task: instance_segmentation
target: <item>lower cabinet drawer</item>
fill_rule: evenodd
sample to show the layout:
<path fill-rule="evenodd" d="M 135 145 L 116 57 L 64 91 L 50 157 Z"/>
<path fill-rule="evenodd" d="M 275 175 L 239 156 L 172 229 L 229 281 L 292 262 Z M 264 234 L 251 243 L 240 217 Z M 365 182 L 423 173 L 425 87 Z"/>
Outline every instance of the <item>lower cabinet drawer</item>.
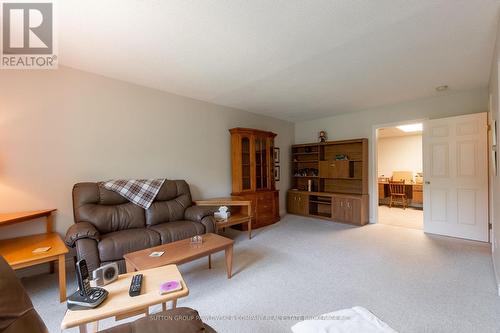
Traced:
<path fill-rule="evenodd" d="M 260 193 L 256 195 L 257 199 L 257 204 L 265 203 L 270 202 L 272 202 L 273 198 L 273 193 Z"/>
<path fill-rule="evenodd" d="M 274 214 L 271 212 L 267 212 L 263 213 L 258 213 L 257 216 L 257 220 L 272 220 L 274 218 Z"/>
<path fill-rule="evenodd" d="M 258 202 L 257 207 L 257 213 L 261 212 L 272 211 L 273 209 L 273 202 L 271 201 L 267 202 Z"/>

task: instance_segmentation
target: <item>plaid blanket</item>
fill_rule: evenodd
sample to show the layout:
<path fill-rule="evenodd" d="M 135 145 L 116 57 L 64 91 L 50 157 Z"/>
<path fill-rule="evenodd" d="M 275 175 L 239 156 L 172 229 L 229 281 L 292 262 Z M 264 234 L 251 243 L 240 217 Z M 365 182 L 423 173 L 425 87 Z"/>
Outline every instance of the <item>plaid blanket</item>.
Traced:
<path fill-rule="evenodd" d="M 116 192 L 127 199 L 131 202 L 145 209 L 149 208 L 156 197 L 165 180 L 166 179 L 154 179 L 152 180 L 139 179 L 135 180 L 112 180 L 101 183 L 107 189 Z"/>

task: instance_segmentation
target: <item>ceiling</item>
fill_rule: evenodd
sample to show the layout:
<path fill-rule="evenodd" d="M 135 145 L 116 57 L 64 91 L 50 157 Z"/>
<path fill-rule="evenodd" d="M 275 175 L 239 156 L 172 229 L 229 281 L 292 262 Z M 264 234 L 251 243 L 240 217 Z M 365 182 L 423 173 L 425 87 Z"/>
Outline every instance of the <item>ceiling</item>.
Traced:
<path fill-rule="evenodd" d="M 422 135 L 422 131 L 410 132 L 405 132 L 401 130 L 396 127 L 390 127 L 386 128 L 381 128 L 379 129 L 377 134 L 378 138 L 389 138 L 394 137 L 411 136 Z"/>
<path fill-rule="evenodd" d="M 313 119 L 340 113 L 345 113 L 437 95 L 434 87 L 445 84 L 450 86 L 450 92 L 487 87 L 492 60 L 500 2 L 492 0 L 288 0 L 85 0 L 57 1 L 60 64 L 75 68 L 189 97 L 294 121 Z"/>

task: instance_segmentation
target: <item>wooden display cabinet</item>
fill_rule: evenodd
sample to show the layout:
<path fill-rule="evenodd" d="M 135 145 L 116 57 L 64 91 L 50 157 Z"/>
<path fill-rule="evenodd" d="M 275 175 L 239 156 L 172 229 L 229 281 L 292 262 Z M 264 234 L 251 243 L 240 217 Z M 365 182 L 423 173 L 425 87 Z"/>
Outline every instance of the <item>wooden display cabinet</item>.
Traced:
<path fill-rule="evenodd" d="M 279 192 L 275 189 L 274 170 L 274 140 L 276 134 L 269 132 L 254 129 L 242 128 L 234 128 L 229 130 L 231 134 L 232 178 L 232 195 L 242 197 L 252 202 L 252 228 L 257 228 L 274 223 L 279 221 Z M 241 227 L 246 231 L 246 226 Z"/>

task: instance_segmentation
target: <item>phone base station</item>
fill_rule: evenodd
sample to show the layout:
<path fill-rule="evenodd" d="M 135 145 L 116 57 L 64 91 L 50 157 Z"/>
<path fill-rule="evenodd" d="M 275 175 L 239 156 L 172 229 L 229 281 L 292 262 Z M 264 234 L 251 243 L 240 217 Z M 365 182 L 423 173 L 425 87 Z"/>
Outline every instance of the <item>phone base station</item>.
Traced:
<path fill-rule="evenodd" d="M 69 310 L 77 310 L 90 309 L 94 308 L 98 306 L 105 300 L 108 295 L 108 293 L 105 289 L 96 287 L 95 288 L 91 288 L 91 292 L 87 295 L 80 295 L 79 289 L 67 298 L 67 306 Z"/>

